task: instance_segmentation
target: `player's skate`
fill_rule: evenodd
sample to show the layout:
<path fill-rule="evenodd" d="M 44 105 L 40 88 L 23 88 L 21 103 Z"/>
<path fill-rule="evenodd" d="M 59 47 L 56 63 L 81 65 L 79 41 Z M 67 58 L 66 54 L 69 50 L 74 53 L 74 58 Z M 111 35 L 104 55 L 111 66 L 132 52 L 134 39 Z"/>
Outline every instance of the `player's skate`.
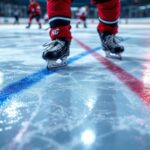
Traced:
<path fill-rule="evenodd" d="M 118 44 L 118 41 L 117 43 L 115 35 L 107 33 L 101 33 L 99 32 L 100 37 L 102 44 L 103 49 L 105 52 L 107 57 L 111 57 L 111 54 L 113 54 L 117 55 L 119 59 L 122 59 L 121 54 L 124 50 L 124 47 Z"/>
<path fill-rule="evenodd" d="M 29 29 L 31 25 L 32 24 L 28 24 L 26 27 L 26 29 Z"/>
<path fill-rule="evenodd" d="M 47 63 L 47 67 L 48 69 L 55 68 L 63 66 L 66 66 L 67 64 L 67 58 L 69 55 L 69 53 L 70 41 L 62 39 L 57 39 L 51 42 L 52 43 L 44 44 L 45 49 L 42 56 L 45 61 L 46 59 Z M 58 62 L 59 61 L 61 62 Z"/>
<path fill-rule="evenodd" d="M 43 24 L 39 23 L 39 29 L 42 29 L 42 25 Z"/>

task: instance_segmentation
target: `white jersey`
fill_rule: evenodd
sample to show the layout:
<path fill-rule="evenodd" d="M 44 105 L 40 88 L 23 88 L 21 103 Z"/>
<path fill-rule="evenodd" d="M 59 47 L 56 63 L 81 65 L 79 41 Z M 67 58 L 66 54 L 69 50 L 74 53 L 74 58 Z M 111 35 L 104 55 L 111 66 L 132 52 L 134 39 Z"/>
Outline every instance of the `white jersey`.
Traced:
<path fill-rule="evenodd" d="M 76 15 L 79 16 L 87 16 L 88 12 L 88 8 L 86 7 L 83 7 L 79 8 L 79 9 Z"/>
<path fill-rule="evenodd" d="M 47 12 L 44 16 L 45 21 L 47 18 L 48 20 L 48 16 Z"/>

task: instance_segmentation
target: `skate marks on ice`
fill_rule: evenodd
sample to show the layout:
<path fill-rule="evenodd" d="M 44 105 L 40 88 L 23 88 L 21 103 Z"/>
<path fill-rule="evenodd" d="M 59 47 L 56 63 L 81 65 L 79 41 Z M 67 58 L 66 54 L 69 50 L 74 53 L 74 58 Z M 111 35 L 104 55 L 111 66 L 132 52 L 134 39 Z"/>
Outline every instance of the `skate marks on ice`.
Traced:
<path fill-rule="evenodd" d="M 95 58 L 102 64 L 111 72 L 122 82 L 133 92 L 138 96 L 145 102 L 148 104 L 150 104 L 150 87 L 148 87 L 145 85 L 144 84 L 141 80 L 139 80 L 131 74 L 111 61 L 110 61 L 106 58 L 104 57 L 100 54 L 96 52 L 95 52 L 93 53 L 92 54 L 94 58 Z M 87 51 L 89 51 L 90 47 L 89 47 L 83 43 L 79 40 L 74 38 L 75 41 L 82 47 Z"/>
<path fill-rule="evenodd" d="M 103 149 L 108 150 L 112 149 L 119 150 L 134 150 L 132 149 L 141 150 L 145 150 L 149 149 L 150 133 L 149 134 L 150 128 L 149 109 L 145 107 L 138 97 L 128 89 L 112 74 L 102 65 L 92 61 L 87 52 L 83 52 L 80 56 L 87 56 L 91 63 L 81 64 L 78 65 L 75 61 L 81 58 L 77 55 L 68 60 L 76 63 L 70 66 L 56 71 L 58 73 L 52 73 L 43 69 L 44 73 L 43 76 L 35 77 L 35 82 L 32 81 L 34 77 L 27 80 L 29 84 L 25 90 L 12 94 L 10 99 L 5 104 L 1 105 L 1 113 L 3 118 L 0 122 L 1 130 L 1 136 L 0 145 L 4 146 L 4 150 L 6 150 L 4 145 L 8 144 L 10 149 L 19 150 L 25 150 L 29 149 L 38 150 L 66 150 L 66 146 L 70 150 L 81 150 L 85 149 L 96 150 Z M 5 124 L 1 122 L 6 119 L 6 114 L 12 115 L 13 117 L 5 121 Z M 86 136 L 91 137 L 87 140 Z M 15 116 L 18 112 L 17 118 Z"/>
<path fill-rule="evenodd" d="M 78 125 L 82 124 L 82 121 L 85 115 L 82 116 L 81 113 L 78 117 L 78 114 L 81 108 L 76 107 L 72 106 L 71 110 L 67 110 L 67 107 L 66 110 L 65 114 L 64 111 L 59 105 L 64 105 L 66 100 L 66 98 L 64 98 L 63 102 L 59 101 L 59 103 L 57 97 L 53 102 L 48 105 L 46 100 L 46 102 L 42 100 L 44 107 L 40 106 L 41 109 L 36 116 L 38 120 L 36 121 L 34 117 L 35 127 L 32 123 L 32 126 L 30 122 L 31 121 L 23 123 L 22 128 L 13 140 L 13 141 L 10 145 L 10 146 L 15 148 L 16 149 L 23 149 L 27 148 L 29 143 L 31 144 L 32 142 L 36 145 L 34 140 L 32 141 L 31 139 L 35 139 L 36 136 L 36 144 L 38 140 L 42 145 L 42 141 L 46 143 L 47 143 L 46 148 L 47 149 L 51 148 L 56 147 L 56 150 L 59 149 L 64 149 L 66 148 L 62 148 L 62 144 L 59 144 L 47 136 L 58 134 L 59 133 L 59 135 L 57 135 L 62 137 L 63 133 L 66 135 L 69 131 L 66 131 L 67 126 L 70 126 L 69 129 L 73 128 Z M 57 95 L 57 93 L 60 89 L 61 93 L 67 89 L 65 89 L 63 90 L 61 86 L 59 85 L 60 83 L 61 82 L 57 81 L 53 83 L 58 87 L 58 91 L 54 90 L 52 86 L 49 91 L 53 91 L 54 92 L 50 97 L 53 98 L 56 94 L 59 98 L 60 97 L 66 96 L 69 91 L 66 94 L 59 96 Z M 65 73 L 64 71 L 62 78 L 63 76 L 64 80 L 66 77 L 66 83 L 68 80 L 68 75 L 69 75 L 70 79 L 71 80 L 75 80 L 76 83 L 77 79 L 71 77 L 73 76 Z M 27 134 L 23 139 L 27 139 L 26 140 L 22 140 L 22 137 L 27 131 L 29 125 L 31 125 L 31 128 L 36 129 L 36 132 L 32 131 L 27 133 Z M 25 97 L 23 95 L 31 95 L 31 91 L 30 93 L 26 93 L 22 95 L 22 96 L 18 95 L 19 99 L 23 100 Z M 40 117 L 41 116 L 41 112 L 45 114 L 45 110 L 50 111 L 48 116 Z M 75 91 L 79 88 L 79 86 L 75 86 L 75 90 L 71 89 L 71 90 Z M 69 85 L 68 90 L 70 90 L 70 89 L 72 82 L 67 84 Z M 41 93 L 45 93 L 44 90 L 40 92 L 41 91 L 37 90 Z M 50 83 L 46 83 L 51 86 L 51 81 L 49 80 Z M 43 98 L 43 99 L 47 98 L 47 94 Z M 16 146 L 19 142 L 20 144 L 17 148 Z M 26 147 L 22 148 L 23 145 L 27 145 Z M 61 132 L 63 132 L 62 133 L 56 132 L 57 130 Z M 38 104 L 38 106 L 41 102 L 41 99 Z M 91 102 L 90 101 L 88 105 L 89 107 Z M 73 114 L 71 113 L 75 111 L 76 113 Z M 80 68 L 77 70 L 79 71 L 82 69 Z M 25 103 L 28 102 L 26 98 Z M 58 106 L 54 103 L 57 103 L 58 101 Z M 73 116 L 71 118 L 70 112 Z M 50 92 L 46 91 L 46 94 Z M 47 120 L 46 122 L 46 118 L 50 118 Z M 61 122 L 57 122 L 57 118 L 59 121 Z M 66 121 L 66 125 L 64 125 L 65 123 L 65 119 Z M 92 70 L 90 70 L 94 72 L 96 71 Z M 30 108 L 30 105 L 27 106 Z M 81 89 L 83 88 L 81 85 Z M 49 106 L 48 110 L 47 106 Z M 57 141 L 60 138 L 56 137 L 58 138 Z M 76 73 L 77 72 L 73 73 L 76 74 Z M 43 87 L 40 88 L 43 89 Z M 32 92 L 34 92 L 33 89 Z M 76 120 L 80 119 L 79 120 L 79 121 Z M 35 104 L 36 105 L 37 101 Z M 79 106 L 82 107 L 84 106 Z"/>
<path fill-rule="evenodd" d="M 66 73 L 66 69 L 59 72 L 60 77 L 57 79 L 52 77 L 45 82 L 48 87 L 44 88 L 41 84 L 37 85 L 38 89 L 27 90 L 25 93 L 20 93 L 17 97 L 26 104 L 29 98 L 30 103 L 26 105 L 29 109 L 29 113 L 31 117 L 34 109 L 39 110 L 31 122 L 26 120 L 22 123 L 22 127 L 13 140 L 10 145 L 10 147 L 14 147 L 15 150 L 38 149 L 42 149 L 65 150 L 67 146 L 71 150 L 83 149 L 88 146 L 90 142 L 94 141 L 91 148 L 97 150 L 103 147 L 109 150 L 109 146 L 114 147 L 117 140 L 119 149 L 126 143 L 133 145 L 132 148 L 127 148 L 130 150 L 139 146 L 139 150 L 140 150 L 141 146 L 140 144 L 136 146 L 131 142 L 137 143 L 144 138 L 144 139 L 147 144 L 149 139 L 144 136 L 148 134 L 149 126 L 147 118 L 148 114 L 143 114 L 144 110 L 141 111 L 141 106 L 131 93 L 123 88 L 120 89 L 121 85 L 118 81 L 114 84 L 104 67 L 99 67 L 99 64 L 94 67 L 88 67 L 94 64 L 86 64 L 89 66 L 72 67 L 68 67 Z M 43 95 L 41 98 L 33 95 L 33 100 L 31 96 L 32 92 L 37 94 L 37 91 Z M 85 137 L 86 135 L 90 135 L 92 137 L 91 141 L 87 141 Z M 128 108 L 133 116 L 126 116 L 124 113 L 128 112 Z M 130 102 L 129 104 L 126 95 L 129 95 Z M 95 70 L 103 70 L 103 72 L 98 72 Z M 123 115 L 119 118 L 118 113 Z M 130 103 L 134 103 L 134 106 L 131 106 Z M 140 110 L 137 115 L 137 108 Z M 120 94 L 124 90 L 124 95 Z M 26 99 L 24 95 L 29 95 Z M 107 142 L 110 138 L 112 142 Z M 118 101 L 119 97 L 123 98 Z M 97 80 L 101 77 L 101 81 Z M 105 88 L 105 84 L 107 84 L 107 88 Z M 140 118 L 136 116 L 140 114 Z M 141 137 L 141 139 L 137 139 L 137 137 Z M 40 99 L 37 102 L 36 98 Z M 147 148 L 150 145 L 146 144 Z M 58 89 L 56 91 L 55 85 Z M 89 92 L 89 86 L 91 90 Z M 135 130 L 135 133 L 132 131 Z"/>
<path fill-rule="evenodd" d="M 46 121 L 43 120 L 43 124 L 40 120 L 39 122 L 39 117 L 45 110 L 49 110 L 50 108 L 44 108 L 43 110 L 39 110 L 39 112 L 37 115 L 37 120 L 35 126 L 34 123 L 30 123 L 29 121 L 25 121 L 22 125 L 21 129 L 16 135 L 12 142 L 10 143 L 10 147 L 14 147 L 14 149 L 19 149 L 23 150 L 27 148 L 30 149 L 37 147 L 42 150 L 44 144 L 46 149 L 65 149 L 67 144 L 64 144 L 64 139 L 69 142 L 67 146 L 70 146 L 70 149 L 83 149 L 83 145 L 85 145 L 81 142 L 86 143 L 84 136 L 88 133 L 94 137 L 96 133 L 95 133 L 99 128 L 100 124 L 102 124 L 104 129 L 106 128 L 108 132 L 103 131 L 99 131 L 101 136 L 96 137 L 98 143 L 104 138 L 111 137 L 117 131 L 112 131 L 109 124 L 108 130 L 105 126 L 109 123 L 104 123 L 105 117 L 106 112 L 104 111 L 102 117 L 99 111 L 95 110 L 95 115 L 91 115 L 89 120 L 94 119 L 89 125 L 87 129 L 85 127 L 89 121 L 88 120 L 87 114 L 81 115 L 80 111 L 85 107 L 80 103 L 84 100 L 88 99 L 84 96 L 82 100 L 77 104 L 72 106 L 72 110 L 76 110 L 72 118 L 69 113 L 75 111 L 67 110 L 66 109 L 68 117 L 72 120 L 68 121 L 65 114 L 63 118 L 60 114 L 64 115 L 63 111 L 58 111 L 60 108 L 60 102 L 63 106 L 64 101 L 59 101 L 57 106 L 54 110 L 56 104 L 48 104 L 50 105 L 44 104 L 47 106 L 51 106 L 52 111 L 47 115 L 41 118 L 45 119 L 49 116 L 53 117 Z M 72 89 L 72 83 L 69 83 L 68 90 L 76 91 L 75 98 L 72 102 L 77 102 L 77 97 L 81 97 L 80 93 L 84 89 L 85 95 L 88 95 L 89 89 L 85 92 L 85 88 L 83 88 L 83 82 L 89 88 L 89 83 L 90 79 L 93 84 L 94 84 L 91 89 L 94 89 L 96 83 L 99 76 L 103 82 L 102 75 L 99 75 L 95 70 L 104 70 L 104 68 L 97 68 L 94 70 L 90 70 L 85 72 L 86 67 L 84 65 L 83 68 L 79 67 L 79 69 L 75 68 L 74 77 L 73 75 L 69 75 L 74 82 L 73 83 L 77 83 L 76 88 Z M 62 89 L 62 82 L 57 81 L 53 84 L 59 87 L 57 93 L 53 87 L 49 90 L 45 92 L 53 97 L 51 92 L 51 95 L 50 91 L 56 92 L 52 94 L 54 95 L 58 95 L 56 94 L 63 91 L 67 88 Z M 90 110 L 95 106 L 95 100 L 89 100 L 86 104 Z M 63 95 L 59 94 L 60 96 L 54 100 L 54 103 L 66 95 L 68 95 L 68 91 Z M 93 73 L 92 72 L 98 76 L 90 78 L 87 79 L 89 73 Z M 66 82 L 68 81 L 68 76 L 65 81 L 64 79 L 66 72 L 64 72 L 60 78 Z M 69 60 L 72 61 L 77 60 L 81 57 L 77 56 Z M 83 74 L 84 78 L 79 78 L 75 78 L 75 75 L 79 75 Z M 53 81 L 49 79 L 49 84 L 47 81 L 46 83 L 49 87 Z M 98 86 L 98 92 L 105 88 Z M 103 118 L 102 122 L 96 123 L 101 117 Z M 42 99 L 44 99 L 43 104 L 48 97 L 46 93 L 46 96 Z M 85 52 L 79 56 L 84 56 L 88 54 Z M 111 94 L 110 88 L 105 92 Z M 108 107 L 110 103 L 110 97 L 108 97 Z M 94 147 L 100 147 L 104 144 L 101 141 L 101 145 Z M 38 91 L 41 93 L 45 93 L 35 89 L 35 93 Z M 102 95 L 105 97 L 98 99 L 106 99 L 106 95 Z M 78 140 L 78 136 L 81 136 L 81 141 Z M 52 116 L 55 109 L 57 113 Z M 103 75 L 106 82 L 107 76 Z M 84 116 L 87 120 L 84 124 Z M 65 119 L 66 117 L 66 123 L 69 123 L 64 125 Z M 33 128 L 33 130 L 30 131 L 29 132 L 29 128 Z M 71 67 L 69 72 L 73 72 Z M 93 128 L 95 122 L 97 127 L 94 127 Z M 99 85 L 104 85 L 104 83 L 100 83 Z M 79 118 L 78 122 L 75 118 Z M 20 99 L 24 100 L 23 99 L 24 95 Z M 32 103 L 36 105 L 35 101 Z M 105 71 L 102 72 L 106 75 Z M 61 82 L 61 85 L 57 84 Z M 91 95 L 96 95 L 97 91 L 96 93 Z M 26 95 L 32 95 L 27 93 Z M 97 107 L 98 110 L 101 107 Z M 65 126 L 69 126 L 69 130 L 67 127 Z M 39 142 L 39 145 L 35 144 Z M 41 88 L 46 89 L 42 86 Z M 59 118 L 57 123 L 57 118 Z M 40 148 L 41 144 L 43 146 Z M 74 122 L 72 119 L 75 119 Z M 49 124 L 52 123 L 52 126 Z M 75 134 L 75 137 L 72 136 Z M 90 67 L 91 69 L 94 67 Z M 80 119 L 82 115 L 83 117 Z M 80 130 L 84 130 L 80 132 Z M 108 78 L 107 82 L 108 85 Z M 80 105 L 81 107 L 77 106 Z M 84 72 L 81 71 L 84 70 Z M 93 129 L 94 128 L 94 132 Z"/>
<path fill-rule="evenodd" d="M 123 88 L 119 81 L 113 82 L 113 78 L 108 74 L 106 69 L 102 72 L 97 72 L 97 70 L 101 70 L 105 68 L 94 63 L 96 67 L 88 67 L 94 64 L 92 63 L 87 65 L 66 68 L 70 71 L 62 70 L 58 73 L 58 76 L 47 78 L 43 83 L 44 87 L 39 83 L 31 89 L 25 91 L 17 95 L 18 99 L 18 106 L 21 99 L 22 104 L 22 115 L 26 116 L 22 122 L 20 129 L 16 134 L 9 146 L 11 150 L 42 149 L 46 150 L 50 149 L 57 150 L 65 150 L 67 146 L 71 150 L 84 149 L 91 146 L 92 149 L 97 150 L 101 148 L 109 149 L 110 146 L 115 147 L 116 140 L 118 143 L 118 150 L 124 145 L 130 137 L 135 143 L 139 143 L 136 137 L 141 135 L 142 139 L 148 132 L 147 131 L 150 127 L 148 123 L 146 126 L 148 114 L 145 114 L 136 98 L 132 98 L 133 94 Z M 128 101 L 126 95 L 128 95 L 131 103 L 135 102 L 133 108 Z M 125 114 L 129 109 L 132 115 L 131 117 L 130 114 Z M 87 140 L 85 136 L 89 136 L 91 140 Z M 122 100 L 118 101 L 118 97 L 122 97 Z M 131 130 L 134 126 L 135 133 Z M 146 137 L 144 141 L 149 141 Z M 8 102 L 7 107 L 11 106 Z M 101 81 L 97 79 L 101 77 Z M 107 84 L 107 88 L 103 85 Z M 111 138 L 111 142 L 107 141 Z M 139 118 L 136 117 L 140 114 Z M 89 86 L 91 90 L 89 92 Z M 137 113 L 137 107 L 139 110 Z M 128 149 L 131 150 L 130 146 Z M 122 88 L 117 88 L 118 86 Z M 124 94 L 122 92 L 124 89 Z"/>
<path fill-rule="evenodd" d="M 1 90 L 0 91 L 0 103 L 2 103 L 6 101 L 6 100 L 11 98 L 12 95 L 13 97 L 13 95 L 18 93 L 26 89 L 27 89 L 44 78 L 45 77 L 49 75 L 51 75 L 64 68 L 57 68 L 52 70 L 43 69 L 19 80 L 7 86 Z M 76 61 L 82 58 L 83 57 L 84 57 L 95 51 L 96 51 L 100 50 L 100 47 L 93 49 L 88 52 L 83 52 L 73 57 L 70 57 L 68 60 L 68 65 L 75 62 Z"/>

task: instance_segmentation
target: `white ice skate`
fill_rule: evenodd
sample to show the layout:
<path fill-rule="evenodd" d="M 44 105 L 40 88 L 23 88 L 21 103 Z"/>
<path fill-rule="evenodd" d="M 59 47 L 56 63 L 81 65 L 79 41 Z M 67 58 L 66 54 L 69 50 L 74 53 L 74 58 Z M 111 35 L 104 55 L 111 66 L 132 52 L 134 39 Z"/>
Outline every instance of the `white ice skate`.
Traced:
<path fill-rule="evenodd" d="M 117 43 L 120 43 L 116 40 L 116 36 L 108 33 L 101 33 L 99 32 L 100 37 L 102 44 L 104 52 L 105 50 L 106 57 L 120 59 L 121 61 L 122 57 L 121 54 L 123 53 L 124 49 L 125 48 Z"/>
<path fill-rule="evenodd" d="M 67 64 L 67 58 L 69 55 L 69 53 L 70 41 L 62 39 L 57 39 L 55 40 L 50 43 L 44 44 L 45 50 L 44 48 L 43 56 L 42 54 L 43 59 L 47 61 L 47 68 L 50 69 L 66 66 Z"/>
<path fill-rule="evenodd" d="M 105 50 L 105 56 L 109 58 L 112 58 L 122 60 L 122 56 L 121 53 L 112 53 L 108 50 Z"/>
<path fill-rule="evenodd" d="M 51 69 L 56 68 L 67 66 L 67 57 L 64 57 L 62 58 L 58 60 L 47 60 L 47 69 Z M 60 62 L 58 61 L 60 60 Z"/>

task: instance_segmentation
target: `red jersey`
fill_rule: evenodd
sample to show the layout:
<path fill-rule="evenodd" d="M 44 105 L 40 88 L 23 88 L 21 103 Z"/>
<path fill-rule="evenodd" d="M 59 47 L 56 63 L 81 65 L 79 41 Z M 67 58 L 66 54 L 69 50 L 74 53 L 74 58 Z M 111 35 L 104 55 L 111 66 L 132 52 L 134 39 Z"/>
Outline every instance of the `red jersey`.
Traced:
<path fill-rule="evenodd" d="M 41 8 L 39 4 L 40 3 L 35 2 L 31 4 L 29 4 L 28 9 L 31 14 L 40 15 L 41 13 Z"/>

